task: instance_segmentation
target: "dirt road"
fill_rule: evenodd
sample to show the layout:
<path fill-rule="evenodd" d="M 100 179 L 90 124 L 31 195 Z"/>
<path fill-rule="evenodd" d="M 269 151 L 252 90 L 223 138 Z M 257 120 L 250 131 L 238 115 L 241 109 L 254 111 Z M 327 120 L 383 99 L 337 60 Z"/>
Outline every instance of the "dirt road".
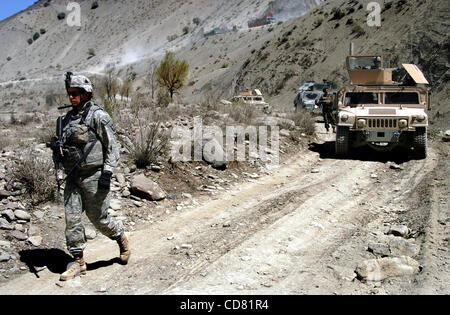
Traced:
<path fill-rule="evenodd" d="M 360 159 L 336 159 L 333 154 L 333 135 L 322 133 L 319 125 L 320 141 L 283 164 L 274 173 L 234 187 L 211 200 L 205 200 L 197 207 L 174 213 L 156 222 L 130 234 L 133 254 L 130 264 L 123 267 L 114 261 L 118 251 L 116 243 L 106 239 L 100 239 L 90 242 L 85 253 L 88 264 L 88 274 L 65 283 L 58 282 L 59 274 L 50 266 L 34 274 L 30 273 L 13 280 L 0 287 L 0 294 L 274 294 L 413 294 L 418 293 L 449 294 L 448 241 L 448 176 L 440 177 L 435 171 L 442 161 L 436 149 L 431 148 L 427 159 L 394 161 L 392 156 L 371 154 Z M 365 283 L 355 279 L 354 269 L 361 261 L 375 257 L 367 249 L 367 244 L 383 236 L 386 228 L 392 224 L 404 224 L 411 228 L 422 249 L 417 259 L 424 268 L 419 275 L 389 279 L 383 282 Z"/>

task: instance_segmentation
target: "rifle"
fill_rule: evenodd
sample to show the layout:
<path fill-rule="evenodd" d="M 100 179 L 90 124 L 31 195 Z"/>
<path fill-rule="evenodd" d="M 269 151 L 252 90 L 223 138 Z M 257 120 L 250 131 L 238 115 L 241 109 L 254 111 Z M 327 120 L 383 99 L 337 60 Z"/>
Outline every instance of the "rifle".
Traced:
<path fill-rule="evenodd" d="M 57 120 L 56 129 L 56 138 L 53 147 L 55 155 L 55 166 L 57 182 L 58 186 L 57 195 L 57 204 L 60 205 L 60 194 L 61 186 L 63 182 L 63 171 L 62 160 L 64 156 L 63 149 L 64 142 L 63 141 L 63 117 L 59 116 Z"/>

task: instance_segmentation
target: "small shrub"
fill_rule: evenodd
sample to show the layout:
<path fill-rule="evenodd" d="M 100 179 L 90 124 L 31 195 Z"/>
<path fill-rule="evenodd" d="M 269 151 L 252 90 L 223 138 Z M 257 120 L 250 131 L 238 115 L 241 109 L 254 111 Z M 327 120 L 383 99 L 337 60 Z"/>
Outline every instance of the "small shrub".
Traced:
<path fill-rule="evenodd" d="M 40 35 L 37 31 L 33 36 L 33 40 L 36 41 L 38 38 L 39 40 Z"/>
<path fill-rule="evenodd" d="M 313 24 L 314 29 L 318 28 L 323 22 L 323 19 L 322 18 L 318 18 Z"/>
<path fill-rule="evenodd" d="M 66 15 L 64 12 L 62 12 L 57 15 L 58 20 L 62 20 L 65 19 Z"/>
<path fill-rule="evenodd" d="M 256 107 L 253 105 L 245 103 L 241 101 L 237 102 L 233 102 L 228 111 L 229 117 L 231 117 L 235 122 L 249 125 L 252 121 L 255 116 L 256 111 Z"/>
<path fill-rule="evenodd" d="M 332 17 L 331 17 L 330 21 L 335 20 L 339 20 L 345 16 L 345 13 L 339 8 L 333 8 L 333 10 L 331 12 Z"/>
<path fill-rule="evenodd" d="M 55 129 L 54 122 L 48 122 L 44 124 L 44 125 L 37 133 L 37 139 L 39 143 L 48 144 L 52 141 L 51 140 L 55 135 Z"/>
<path fill-rule="evenodd" d="M 89 48 L 91 49 L 88 49 L 88 59 L 90 59 L 94 57 L 95 55 L 96 57 L 95 50 L 93 48 Z"/>
<path fill-rule="evenodd" d="M 300 132 L 304 133 L 309 136 L 315 136 L 316 133 L 315 128 L 315 119 L 313 115 L 309 112 L 303 109 L 302 108 L 299 112 L 291 114 L 290 119 L 294 121 L 295 125 L 295 126 L 300 128 Z"/>
<path fill-rule="evenodd" d="M 94 1 L 92 4 L 91 9 L 93 10 L 99 7 L 99 5 L 97 1 Z"/>
<path fill-rule="evenodd" d="M 183 35 L 187 35 L 188 34 L 190 30 L 188 26 L 184 26 L 182 30 L 183 34 Z"/>
<path fill-rule="evenodd" d="M 407 0 L 399 0 L 396 4 L 396 8 L 401 10 L 403 6 L 407 3 Z"/>
<path fill-rule="evenodd" d="M 157 104 L 162 107 L 164 108 L 168 106 L 171 101 L 171 99 L 170 95 L 167 91 L 163 89 L 159 89 L 157 95 Z"/>
<path fill-rule="evenodd" d="M 40 34 L 42 35 L 46 33 L 46 30 L 44 29 L 40 29 Z"/>
<path fill-rule="evenodd" d="M 358 24 L 355 24 L 352 29 L 352 33 L 350 34 L 355 34 L 357 38 L 358 37 L 359 37 L 365 34 L 365 30 Z"/>
<path fill-rule="evenodd" d="M 196 25 L 199 25 L 201 21 L 200 18 L 196 17 L 193 19 L 193 23 Z"/>
<path fill-rule="evenodd" d="M 178 38 L 178 35 L 174 34 L 175 35 L 171 35 L 167 36 L 167 40 L 170 42 Z"/>
<path fill-rule="evenodd" d="M 33 42 L 33 39 L 31 38 L 30 37 L 27 41 L 30 46 Z"/>
<path fill-rule="evenodd" d="M 13 59 L 11 57 L 7 57 L 7 61 L 11 61 Z"/>
<path fill-rule="evenodd" d="M 158 157 L 165 153 L 170 138 L 161 130 L 162 121 L 160 117 L 158 116 L 149 117 L 141 111 L 137 111 L 135 114 L 136 118 L 129 121 L 134 127 L 137 121 L 138 127 L 135 136 L 125 143 L 124 145 L 130 153 L 131 157 L 137 168 L 144 168 L 157 161 Z"/>
<path fill-rule="evenodd" d="M 0 135 L 0 151 L 8 147 L 14 143 L 14 140 L 9 137 Z"/>
<path fill-rule="evenodd" d="M 13 181 L 21 183 L 32 200 L 32 203 L 36 205 L 45 202 L 54 200 L 57 185 L 55 181 L 49 180 L 53 175 L 53 163 L 49 156 L 39 156 L 30 149 L 27 149 L 24 154 L 10 170 L 10 175 Z"/>

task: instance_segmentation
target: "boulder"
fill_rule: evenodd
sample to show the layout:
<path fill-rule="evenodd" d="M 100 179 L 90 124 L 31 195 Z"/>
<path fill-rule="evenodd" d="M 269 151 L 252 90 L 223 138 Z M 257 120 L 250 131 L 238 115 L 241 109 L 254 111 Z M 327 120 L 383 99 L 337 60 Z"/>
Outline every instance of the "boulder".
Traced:
<path fill-rule="evenodd" d="M 391 226 L 387 233 L 389 235 L 399 236 L 402 237 L 407 238 L 410 233 L 410 229 L 406 226 L 402 225 L 397 225 L 399 226 Z"/>
<path fill-rule="evenodd" d="M 117 175 L 116 173 L 116 178 L 118 183 L 122 186 L 126 183 L 126 181 L 124 175 L 120 173 L 118 173 Z"/>
<path fill-rule="evenodd" d="M 392 277 L 396 277 L 415 274 L 419 273 L 421 269 L 418 262 L 411 258 L 407 256 L 402 256 L 400 257 L 389 257 L 377 259 L 372 259 L 364 261 L 358 265 L 355 271 L 359 279 L 363 280 L 372 281 L 380 281 Z"/>
<path fill-rule="evenodd" d="M 14 213 L 15 212 L 10 209 L 6 209 L 8 210 L 3 210 L 1 213 L 2 216 L 6 218 L 9 222 L 14 221 L 16 219 Z"/>
<path fill-rule="evenodd" d="M 88 240 L 92 240 L 96 238 L 97 234 L 95 230 L 91 228 L 86 228 L 85 231 L 85 235 Z"/>
<path fill-rule="evenodd" d="M 7 198 L 11 195 L 8 191 L 4 190 L 0 190 L 0 200 Z"/>
<path fill-rule="evenodd" d="M 28 239 L 28 243 L 29 241 L 32 245 L 37 247 L 41 245 L 42 241 L 43 240 L 41 236 L 33 236 L 29 238 Z"/>
<path fill-rule="evenodd" d="M 388 245 L 383 243 L 379 243 L 373 242 L 374 243 L 369 243 L 368 248 L 369 252 L 370 251 L 377 256 L 389 256 L 390 254 L 391 253 Z"/>
<path fill-rule="evenodd" d="M 14 213 L 15 217 L 20 220 L 30 221 L 29 220 L 31 219 L 31 215 L 27 212 L 22 210 L 15 210 Z"/>
<path fill-rule="evenodd" d="M 28 237 L 25 233 L 24 233 L 20 231 L 16 230 L 15 230 L 11 232 L 10 231 L 10 236 L 16 239 L 23 241 L 29 238 Z"/>
<path fill-rule="evenodd" d="M 415 243 L 414 239 L 405 239 L 401 237 L 392 237 L 392 238 L 389 242 L 389 248 L 392 256 L 409 256 L 413 257 L 419 254 L 420 247 Z"/>
<path fill-rule="evenodd" d="M 10 259 L 10 255 L 5 252 L 0 251 L 0 262 L 6 262 Z"/>
<path fill-rule="evenodd" d="M 1 218 L 0 218 L 0 230 L 13 230 L 14 228 L 15 227 L 6 220 L 7 219 Z"/>
<path fill-rule="evenodd" d="M 132 181 L 130 191 L 131 194 L 139 197 L 153 201 L 158 201 L 163 199 L 167 197 L 167 193 L 162 190 L 157 183 L 154 182 L 143 175 L 137 175 L 132 178 Z"/>
<path fill-rule="evenodd" d="M 442 139 L 444 142 L 450 142 L 450 130 L 446 130 Z"/>

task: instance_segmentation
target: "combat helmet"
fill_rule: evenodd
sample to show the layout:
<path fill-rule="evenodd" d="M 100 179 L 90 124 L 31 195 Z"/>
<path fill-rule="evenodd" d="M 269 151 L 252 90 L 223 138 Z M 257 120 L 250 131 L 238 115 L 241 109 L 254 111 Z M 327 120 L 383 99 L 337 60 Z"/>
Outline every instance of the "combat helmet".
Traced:
<path fill-rule="evenodd" d="M 89 93 L 93 93 L 93 85 L 89 79 L 85 76 L 81 75 L 76 75 L 71 72 L 67 72 L 66 74 L 66 78 L 65 82 L 67 91 L 70 88 L 78 88 L 83 89 L 87 92 Z"/>

